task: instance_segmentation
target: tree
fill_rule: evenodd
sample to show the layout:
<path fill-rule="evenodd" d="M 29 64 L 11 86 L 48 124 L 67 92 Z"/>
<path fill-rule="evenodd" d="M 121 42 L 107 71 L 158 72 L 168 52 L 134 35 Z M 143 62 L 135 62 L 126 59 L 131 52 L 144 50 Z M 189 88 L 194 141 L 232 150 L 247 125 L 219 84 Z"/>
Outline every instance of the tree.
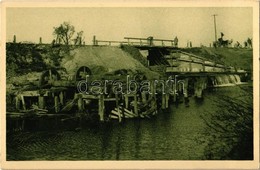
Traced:
<path fill-rule="evenodd" d="M 83 31 L 79 31 L 81 32 L 77 32 L 77 35 L 75 39 L 74 40 L 74 45 L 82 45 L 83 39 L 84 39 L 83 36 Z"/>
<path fill-rule="evenodd" d="M 72 25 L 68 22 L 64 22 L 58 27 L 54 27 L 54 30 L 53 35 L 56 36 L 56 43 L 62 43 L 66 45 L 69 45 L 71 41 L 74 34 L 75 30 L 74 26 Z"/>

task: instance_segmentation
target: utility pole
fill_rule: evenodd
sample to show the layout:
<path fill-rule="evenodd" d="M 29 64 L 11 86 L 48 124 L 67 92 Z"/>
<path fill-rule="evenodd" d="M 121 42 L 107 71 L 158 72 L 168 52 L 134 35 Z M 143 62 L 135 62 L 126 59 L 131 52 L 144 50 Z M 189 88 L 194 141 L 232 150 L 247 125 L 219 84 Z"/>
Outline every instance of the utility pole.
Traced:
<path fill-rule="evenodd" d="M 217 40 L 217 36 L 216 23 L 216 18 L 217 14 L 215 14 L 211 16 L 215 17 L 214 18 L 214 22 L 215 36 L 215 43 Z"/>

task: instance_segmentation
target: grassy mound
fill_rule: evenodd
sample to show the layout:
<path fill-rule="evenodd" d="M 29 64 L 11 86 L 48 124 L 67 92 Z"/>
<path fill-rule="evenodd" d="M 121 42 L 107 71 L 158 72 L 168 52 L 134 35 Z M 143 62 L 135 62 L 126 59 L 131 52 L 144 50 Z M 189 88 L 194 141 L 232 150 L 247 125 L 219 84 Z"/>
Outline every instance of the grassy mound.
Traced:
<path fill-rule="evenodd" d="M 63 60 L 62 59 L 61 66 L 65 68 L 70 75 L 71 74 L 75 73 L 76 69 L 82 66 L 86 66 L 90 68 L 91 69 L 93 74 L 104 74 L 104 75 L 108 72 L 115 72 L 115 71 L 124 69 L 126 70 L 130 70 L 133 72 L 139 72 L 145 74 L 147 78 L 157 78 L 159 75 L 143 65 L 140 61 L 136 59 L 132 55 L 118 47 L 104 46 L 86 46 L 82 47 L 76 48 L 70 51 L 70 55 L 66 56 Z"/>

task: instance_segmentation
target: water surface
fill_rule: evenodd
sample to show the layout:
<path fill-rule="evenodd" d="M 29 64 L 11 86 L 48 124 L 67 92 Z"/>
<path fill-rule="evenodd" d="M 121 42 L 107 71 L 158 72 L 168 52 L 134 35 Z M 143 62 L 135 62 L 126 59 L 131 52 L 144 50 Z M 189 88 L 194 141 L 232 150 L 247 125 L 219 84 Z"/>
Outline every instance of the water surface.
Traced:
<path fill-rule="evenodd" d="M 183 103 L 177 104 L 171 104 L 169 110 L 161 111 L 154 117 L 150 119 L 142 119 L 128 120 L 120 124 L 116 122 L 81 129 L 80 131 L 64 131 L 42 132 L 24 132 L 17 134 L 9 135 L 7 139 L 7 159 L 10 160 L 200 160 L 205 159 L 204 154 L 204 149 L 207 144 L 207 138 L 203 132 L 208 128 L 199 115 L 212 113 L 218 109 L 215 103 L 215 99 L 222 100 L 218 98 L 220 94 L 232 95 L 234 96 L 239 95 L 240 89 L 237 87 L 222 87 L 213 92 L 207 92 L 202 100 L 197 100 L 193 97 L 190 97 L 190 103 L 188 108 Z"/>

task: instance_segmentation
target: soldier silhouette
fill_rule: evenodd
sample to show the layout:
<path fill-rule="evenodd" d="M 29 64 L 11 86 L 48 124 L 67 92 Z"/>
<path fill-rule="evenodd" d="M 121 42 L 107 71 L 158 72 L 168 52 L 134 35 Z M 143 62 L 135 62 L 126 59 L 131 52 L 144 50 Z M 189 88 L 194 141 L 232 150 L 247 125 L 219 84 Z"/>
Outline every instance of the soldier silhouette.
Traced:
<path fill-rule="evenodd" d="M 174 41 L 174 47 L 178 47 L 178 40 L 177 36 L 176 36 L 173 41 Z"/>

